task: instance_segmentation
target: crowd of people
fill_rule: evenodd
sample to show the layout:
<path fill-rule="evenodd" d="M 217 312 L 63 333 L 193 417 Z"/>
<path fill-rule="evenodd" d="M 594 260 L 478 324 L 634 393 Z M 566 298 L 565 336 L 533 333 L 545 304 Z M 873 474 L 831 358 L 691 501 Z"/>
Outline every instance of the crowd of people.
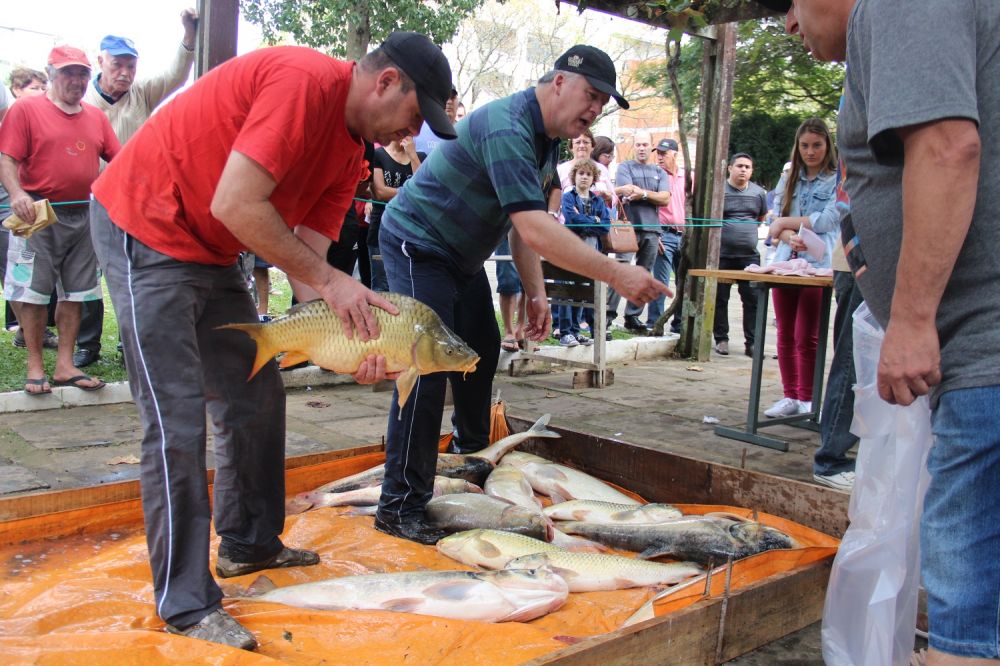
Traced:
<path fill-rule="evenodd" d="M 89 205 L 92 182 L 164 99 L 181 87 L 188 78 L 193 63 L 198 14 L 191 8 L 181 13 L 183 36 L 168 72 L 137 80 L 138 49 L 129 38 L 109 34 L 100 41 L 96 69 L 82 49 L 62 45 L 51 50 L 44 72 L 26 68 L 15 69 L 10 75 L 10 89 L 17 103 L 6 105 L 0 120 L 0 177 L 4 201 L 23 222 L 34 222 L 39 201 L 46 200 L 55 208 L 58 223 L 25 237 L 3 231 L 0 250 L 8 331 L 17 327 L 13 344 L 27 348 L 24 390 L 31 397 L 51 393 L 51 386 L 69 386 L 88 391 L 101 390 L 105 382 L 80 370 L 100 360 L 104 312 L 99 269 L 90 234 Z M 57 354 L 52 380 L 46 376 L 41 349 L 56 348 Z M 55 326 L 58 336 L 47 327 Z"/>

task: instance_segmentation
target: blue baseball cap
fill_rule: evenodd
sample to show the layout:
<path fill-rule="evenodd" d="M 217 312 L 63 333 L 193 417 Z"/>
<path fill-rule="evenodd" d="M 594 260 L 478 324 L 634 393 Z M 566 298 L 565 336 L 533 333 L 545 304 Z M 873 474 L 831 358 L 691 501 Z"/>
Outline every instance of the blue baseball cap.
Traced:
<path fill-rule="evenodd" d="M 101 40 L 100 49 L 103 52 L 107 52 L 111 55 L 129 55 L 134 57 L 138 57 L 138 53 L 132 40 L 127 38 L 113 35 L 107 35 Z"/>

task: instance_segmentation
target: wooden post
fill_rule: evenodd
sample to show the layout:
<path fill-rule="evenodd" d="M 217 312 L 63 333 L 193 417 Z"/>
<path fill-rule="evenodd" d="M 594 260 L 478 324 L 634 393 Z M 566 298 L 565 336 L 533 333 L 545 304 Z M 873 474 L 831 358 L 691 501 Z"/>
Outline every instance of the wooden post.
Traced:
<path fill-rule="evenodd" d="M 735 67 L 735 24 L 728 23 L 716 26 L 714 39 L 709 36 L 703 42 L 702 88 L 695 184 L 692 206 L 693 217 L 703 219 L 722 219 L 732 97 L 732 90 Z M 687 319 L 677 348 L 681 355 L 704 361 L 709 359 L 713 341 L 712 335 L 715 307 L 715 283 L 700 279 L 687 279 L 685 298 L 688 302 L 683 311 Z M 689 266 L 696 268 L 717 268 L 721 233 L 718 227 L 693 227 L 687 247 Z"/>
<path fill-rule="evenodd" d="M 237 40 L 239 13 L 239 0 L 199 0 L 199 25 L 195 64 L 195 77 L 200 77 L 219 64 L 235 56 L 237 51 Z"/>

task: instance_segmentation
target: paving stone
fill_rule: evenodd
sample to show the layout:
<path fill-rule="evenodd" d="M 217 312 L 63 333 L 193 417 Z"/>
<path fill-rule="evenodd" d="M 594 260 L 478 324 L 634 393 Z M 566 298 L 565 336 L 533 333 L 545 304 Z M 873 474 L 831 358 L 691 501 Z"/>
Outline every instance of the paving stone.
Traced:
<path fill-rule="evenodd" d="M 42 480 L 32 471 L 24 467 L 17 465 L 0 465 L 0 495 L 41 490 L 51 487 Z"/>

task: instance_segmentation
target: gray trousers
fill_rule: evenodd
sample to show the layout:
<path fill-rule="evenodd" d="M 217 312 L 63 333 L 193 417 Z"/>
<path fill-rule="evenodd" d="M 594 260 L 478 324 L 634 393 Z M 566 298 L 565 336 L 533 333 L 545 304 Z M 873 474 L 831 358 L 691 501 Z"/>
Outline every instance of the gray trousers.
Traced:
<path fill-rule="evenodd" d="M 221 540 L 220 551 L 236 561 L 260 561 L 280 552 L 284 518 L 284 466 L 285 394 L 275 363 L 267 363 L 251 381 L 247 381 L 255 355 L 255 343 L 241 331 L 215 330 L 220 324 L 257 321 L 256 311 L 238 267 L 182 263 L 143 244 L 116 227 L 99 201 L 91 205 L 91 231 L 95 249 L 104 273 L 120 328 L 131 391 L 143 424 L 140 484 L 157 613 L 166 622 L 183 629 L 220 607 L 222 594 L 209 569 L 210 526 L 212 519 L 206 474 L 206 409 L 213 427 L 215 463 L 214 523 Z"/>

